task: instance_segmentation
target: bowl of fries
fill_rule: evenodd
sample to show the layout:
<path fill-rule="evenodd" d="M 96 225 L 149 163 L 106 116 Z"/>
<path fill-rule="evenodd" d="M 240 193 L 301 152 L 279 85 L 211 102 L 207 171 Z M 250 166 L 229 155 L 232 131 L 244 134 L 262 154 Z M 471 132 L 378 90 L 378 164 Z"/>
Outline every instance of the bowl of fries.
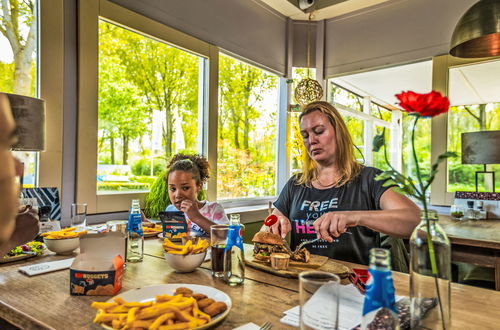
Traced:
<path fill-rule="evenodd" d="M 87 233 L 87 231 L 76 232 L 74 227 L 69 227 L 71 228 L 66 228 L 59 231 L 46 232 L 41 235 L 48 250 L 55 252 L 57 254 L 70 254 L 79 247 L 79 237 Z"/>
<path fill-rule="evenodd" d="M 198 239 L 196 243 L 190 240 L 187 241 L 186 244 L 180 245 L 175 244 L 165 237 L 163 245 L 165 260 L 172 268 L 179 272 L 191 272 L 193 271 L 202 264 L 205 258 L 207 249 L 209 245 L 208 241 L 204 239 Z"/>

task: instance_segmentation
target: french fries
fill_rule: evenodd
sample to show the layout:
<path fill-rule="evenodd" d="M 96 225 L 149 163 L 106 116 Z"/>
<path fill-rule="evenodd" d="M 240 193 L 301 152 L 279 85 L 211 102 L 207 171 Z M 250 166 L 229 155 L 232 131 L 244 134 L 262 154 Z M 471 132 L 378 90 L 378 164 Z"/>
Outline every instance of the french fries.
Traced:
<path fill-rule="evenodd" d="M 143 227 L 143 232 L 146 233 L 158 233 L 162 231 L 162 226 L 160 225 L 155 224 L 155 226 L 153 227 Z"/>
<path fill-rule="evenodd" d="M 85 234 L 87 234 L 87 231 L 85 231 L 75 232 L 76 227 L 70 227 L 58 231 L 54 231 L 43 233 L 40 235 L 48 239 L 67 239 L 79 237 Z"/>
<path fill-rule="evenodd" d="M 177 239 L 185 237 L 187 237 L 187 233 L 183 232 L 184 233 L 179 233 L 172 235 L 172 234 L 167 232 L 166 235 L 167 238 Z"/>
<path fill-rule="evenodd" d="M 183 255 L 190 254 L 196 254 L 204 252 L 209 246 L 209 244 L 207 240 L 199 238 L 196 244 L 189 240 L 183 245 L 177 245 L 172 242 L 167 238 L 164 239 L 163 248 L 167 253 Z"/>
<path fill-rule="evenodd" d="M 98 310 L 97 314 L 93 322 L 100 324 L 105 324 L 115 329 L 190 329 L 198 327 L 211 321 L 211 316 L 201 311 L 198 307 L 196 299 L 192 297 L 186 297 L 181 294 L 172 296 L 166 295 L 157 296 L 154 302 L 127 302 L 117 296 L 112 303 L 100 302 L 92 302 L 91 307 Z M 119 310 L 119 312 L 114 311 Z"/>

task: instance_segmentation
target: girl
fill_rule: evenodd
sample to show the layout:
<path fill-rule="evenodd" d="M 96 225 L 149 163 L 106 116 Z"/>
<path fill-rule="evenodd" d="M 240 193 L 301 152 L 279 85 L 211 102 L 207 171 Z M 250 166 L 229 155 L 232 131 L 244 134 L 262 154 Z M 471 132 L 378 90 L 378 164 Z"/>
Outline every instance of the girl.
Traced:
<path fill-rule="evenodd" d="M 188 231 L 190 236 L 209 236 L 210 230 L 210 226 L 216 224 L 225 224 L 229 223 L 228 219 L 223 208 L 219 203 L 202 200 L 205 194 L 202 189 L 203 185 L 209 177 L 209 166 L 208 162 L 203 156 L 197 155 L 192 155 L 178 154 L 173 157 L 168 166 L 168 170 L 166 175 L 170 204 L 165 211 L 182 211 L 185 213 L 188 225 Z"/>

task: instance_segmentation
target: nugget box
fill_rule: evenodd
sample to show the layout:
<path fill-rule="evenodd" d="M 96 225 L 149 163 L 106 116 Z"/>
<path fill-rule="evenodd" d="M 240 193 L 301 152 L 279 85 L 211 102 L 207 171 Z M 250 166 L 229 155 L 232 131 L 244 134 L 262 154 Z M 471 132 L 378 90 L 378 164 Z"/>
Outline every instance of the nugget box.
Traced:
<path fill-rule="evenodd" d="M 80 237 L 80 253 L 75 259 L 70 268 L 70 295 L 101 295 L 105 296 L 118 294 L 122 286 L 122 278 L 126 247 L 125 244 L 125 236 L 119 232 L 112 232 L 108 233 L 88 234 Z"/>

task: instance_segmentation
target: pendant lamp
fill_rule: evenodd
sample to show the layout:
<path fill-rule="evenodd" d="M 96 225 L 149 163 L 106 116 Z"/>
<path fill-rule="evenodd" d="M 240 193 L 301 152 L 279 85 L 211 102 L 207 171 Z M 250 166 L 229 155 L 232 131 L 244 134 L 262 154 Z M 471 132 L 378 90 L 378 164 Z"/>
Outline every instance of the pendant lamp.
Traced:
<path fill-rule="evenodd" d="M 450 54 L 456 57 L 465 58 L 475 58 L 500 56 L 500 0 L 480 0 L 465 12 L 465 13 L 458 22 L 452 35 L 450 49 Z"/>
<path fill-rule="evenodd" d="M 319 101 L 323 95 L 323 90 L 319 82 L 311 78 L 310 61 L 310 29 L 311 21 L 313 13 L 309 14 L 309 19 L 307 33 L 307 61 L 308 77 L 301 80 L 295 89 L 294 94 L 297 101 L 300 105 L 304 106 L 310 103 L 315 101 Z"/>

